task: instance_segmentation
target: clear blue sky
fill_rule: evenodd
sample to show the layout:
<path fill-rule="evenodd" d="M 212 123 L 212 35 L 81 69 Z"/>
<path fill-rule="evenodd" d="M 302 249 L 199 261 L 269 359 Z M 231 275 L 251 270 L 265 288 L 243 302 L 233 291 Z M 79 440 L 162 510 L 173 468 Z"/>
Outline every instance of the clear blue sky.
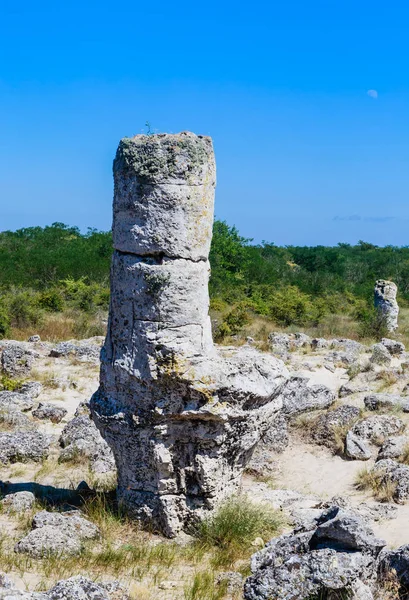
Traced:
<path fill-rule="evenodd" d="M 0 0 L 0 230 L 57 222 L 108 229 L 111 223 L 112 161 L 119 138 L 142 132 L 147 119 L 158 132 L 188 130 L 213 136 L 218 169 L 216 216 L 236 225 L 243 235 L 280 244 L 333 244 L 361 239 L 379 244 L 409 245 L 409 3 L 405 0 L 386 2 L 360 0 L 316 1 L 295 0 L 241 3 L 228 1 L 130 2 L 30 0 Z"/>

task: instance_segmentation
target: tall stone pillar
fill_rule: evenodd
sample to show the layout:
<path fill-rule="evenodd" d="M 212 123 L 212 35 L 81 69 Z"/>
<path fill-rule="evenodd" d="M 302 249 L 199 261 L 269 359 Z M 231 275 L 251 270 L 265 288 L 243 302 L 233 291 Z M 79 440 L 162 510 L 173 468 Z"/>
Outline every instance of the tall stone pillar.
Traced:
<path fill-rule="evenodd" d="M 242 471 L 251 455 L 253 448 L 281 408 L 279 392 L 288 372 L 281 361 L 250 348 L 218 348 L 213 345 L 208 308 L 209 252 L 212 232 L 215 178 L 215 163 L 211 138 L 184 132 L 180 134 L 140 135 L 120 141 L 114 164 L 113 242 L 114 246 L 111 273 L 111 301 L 107 335 L 101 358 L 100 388 L 93 396 L 91 404 L 94 420 L 114 453 L 118 470 L 118 498 L 131 515 L 171 537 L 193 519 L 199 518 L 238 488 Z"/>
<path fill-rule="evenodd" d="M 396 297 L 397 297 L 397 286 L 394 282 L 385 280 L 378 280 L 375 285 L 374 292 L 374 303 L 376 310 L 377 308 L 379 318 L 384 324 L 389 332 L 394 332 L 398 327 L 398 322 L 399 308 Z"/>

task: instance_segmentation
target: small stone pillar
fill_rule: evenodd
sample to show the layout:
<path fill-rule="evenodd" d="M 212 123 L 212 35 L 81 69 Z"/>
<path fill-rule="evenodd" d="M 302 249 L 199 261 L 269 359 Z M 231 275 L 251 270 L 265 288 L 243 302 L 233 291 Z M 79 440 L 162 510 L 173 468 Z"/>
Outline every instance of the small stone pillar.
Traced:
<path fill-rule="evenodd" d="M 398 323 L 399 307 L 396 299 L 397 293 L 397 286 L 394 282 L 385 280 L 378 280 L 375 285 L 374 292 L 374 305 L 378 312 L 378 316 L 389 332 L 394 332 L 398 327 Z"/>
<path fill-rule="evenodd" d="M 107 337 L 101 355 L 100 389 L 92 396 L 91 407 L 95 422 L 114 453 L 118 471 L 118 499 L 132 516 L 169 536 L 174 536 L 182 528 L 214 507 L 238 488 L 242 472 L 254 447 L 281 409 L 280 389 L 288 374 L 282 362 L 251 347 L 219 349 L 213 345 L 208 308 L 209 251 L 212 233 L 215 180 L 215 163 L 211 138 L 184 132 L 180 134 L 139 135 L 120 141 L 114 164 L 113 242 L 114 246 L 111 274 L 111 297 Z"/>

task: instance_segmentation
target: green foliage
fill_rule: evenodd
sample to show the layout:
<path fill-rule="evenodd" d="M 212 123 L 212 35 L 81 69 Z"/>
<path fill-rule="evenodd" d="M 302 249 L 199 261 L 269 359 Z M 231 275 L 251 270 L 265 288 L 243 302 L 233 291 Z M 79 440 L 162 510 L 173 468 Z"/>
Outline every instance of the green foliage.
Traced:
<path fill-rule="evenodd" d="M 9 333 L 10 327 L 10 320 L 8 312 L 5 306 L 4 306 L 0 304 L 0 339 L 7 337 Z"/>
<path fill-rule="evenodd" d="M 56 288 L 52 288 L 43 291 L 39 294 L 38 305 L 42 308 L 51 312 L 61 312 L 64 307 L 64 301 L 62 291 Z"/>
<path fill-rule="evenodd" d="M 29 326 L 35 326 L 40 324 L 43 318 L 43 314 L 38 303 L 38 295 L 30 290 L 13 290 L 7 299 L 8 303 L 8 314 L 11 324 L 21 328 Z"/>
<path fill-rule="evenodd" d="M 4 374 L 3 374 L 1 375 L 0 376 L 0 391 L 14 391 L 18 390 L 21 386 L 22 385 L 22 381 L 20 380 L 11 378 Z"/>
<path fill-rule="evenodd" d="M 274 321 L 281 325 L 287 326 L 293 324 L 300 325 L 304 325 L 313 318 L 313 306 L 310 297 L 306 294 L 302 292 L 295 286 L 288 286 L 274 293 L 271 299 L 270 308 L 270 314 Z"/>

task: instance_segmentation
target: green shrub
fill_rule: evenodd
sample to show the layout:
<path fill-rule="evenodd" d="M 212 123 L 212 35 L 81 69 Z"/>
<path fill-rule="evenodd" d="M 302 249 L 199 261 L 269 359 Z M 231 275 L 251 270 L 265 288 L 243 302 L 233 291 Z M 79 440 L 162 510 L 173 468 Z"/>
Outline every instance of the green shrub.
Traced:
<path fill-rule="evenodd" d="M 10 320 L 8 312 L 6 308 L 6 307 L 0 305 L 0 339 L 7 337 L 9 335 L 10 325 Z"/>
<path fill-rule="evenodd" d="M 24 291 L 18 291 L 10 293 L 9 305 L 8 305 L 11 324 L 16 327 L 21 328 L 32 326 L 37 326 L 41 324 L 43 320 L 43 314 L 38 304 L 38 298 L 36 294 L 28 290 Z"/>
<path fill-rule="evenodd" d="M 305 325 L 313 315 L 313 306 L 311 302 L 310 296 L 302 292 L 295 286 L 289 286 L 275 292 L 270 301 L 270 315 L 277 324 L 286 326 L 293 325 Z"/>
<path fill-rule="evenodd" d="M 64 308 L 64 301 L 63 296 L 61 291 L 56 288 L 51 288 L 51 289 L 41 292 L 38 299 L 38 304 L 40 307 L 52 312 L 61 312 Z"/>

